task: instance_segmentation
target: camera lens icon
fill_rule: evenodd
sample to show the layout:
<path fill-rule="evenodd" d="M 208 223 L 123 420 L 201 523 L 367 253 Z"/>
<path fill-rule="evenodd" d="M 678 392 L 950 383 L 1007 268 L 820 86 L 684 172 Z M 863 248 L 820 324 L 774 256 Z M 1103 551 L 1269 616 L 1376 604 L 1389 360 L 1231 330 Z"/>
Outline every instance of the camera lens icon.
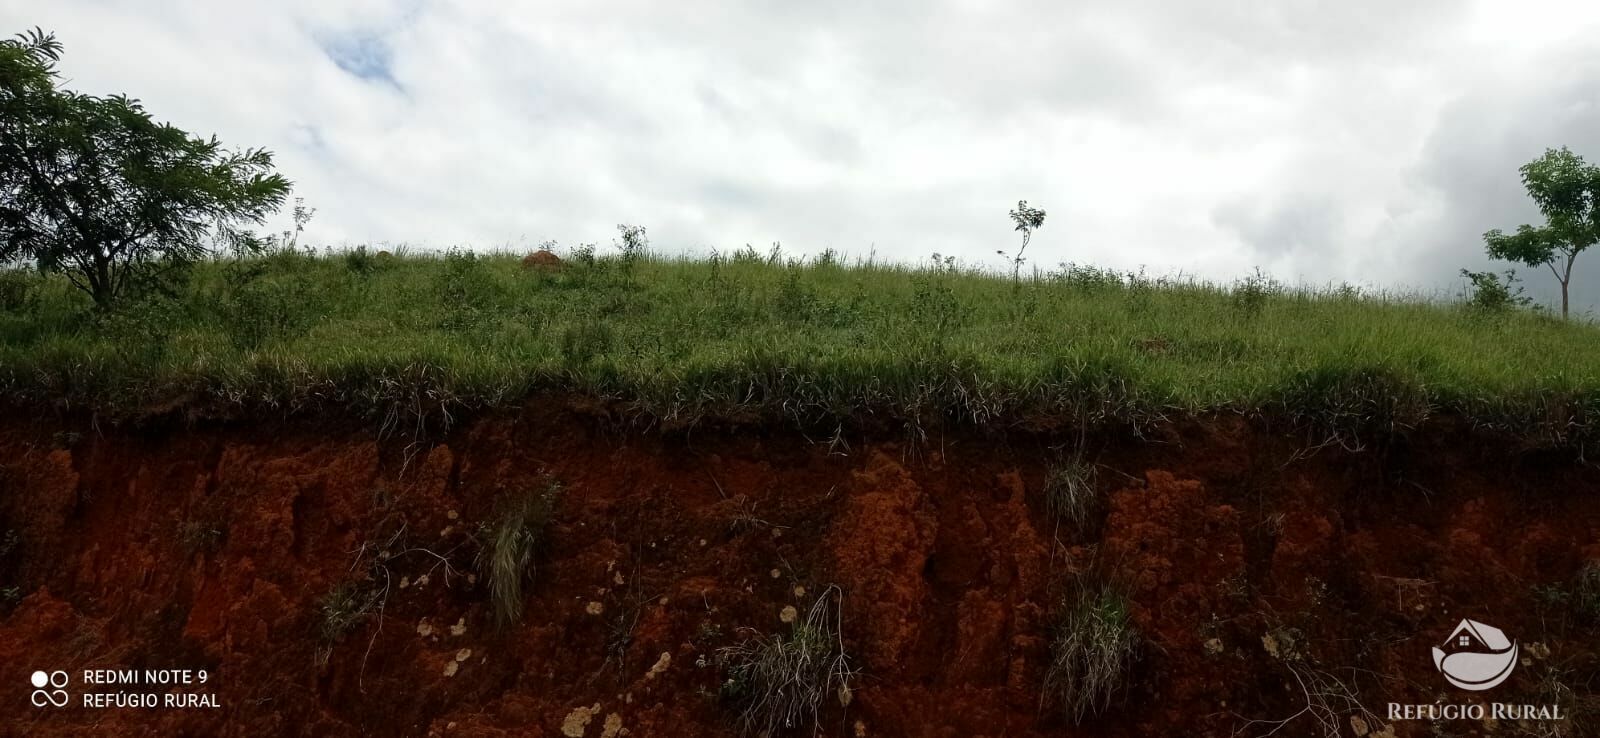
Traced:
<path fill-rule="evenodd" d="M 57 707 L 64 707 L 70 699 L 64 688 L 69 683 L 69 678 L 66 672 L 60 670 L 49 672 L 39 670 L 32 673 L 30 680 L 35 689 L 31 696 L 31 702 L 36 707 L 52 706 Z"/>

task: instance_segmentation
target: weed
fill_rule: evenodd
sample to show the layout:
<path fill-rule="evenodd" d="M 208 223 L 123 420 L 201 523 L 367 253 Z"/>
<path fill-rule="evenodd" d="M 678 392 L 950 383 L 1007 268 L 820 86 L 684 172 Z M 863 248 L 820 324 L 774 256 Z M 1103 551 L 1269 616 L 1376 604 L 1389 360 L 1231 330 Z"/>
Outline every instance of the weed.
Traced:
<path fill-rule="evenodd" d="M 1114 270 L 1097 268 L 1091 265 L 1083 265 L 1069 262 L 1061 264 L 1060 270 L 1049 275 L 1049 279 L 1056 284 L 1087 292 L 1096 292 L 1119 288 L 1123 286 L 1122 276 Z"/>
<path fill-rule="evenodd" d="M 1580 571 L 1573 589 L 1576 610 L 1579 615 L 1591 621 L 1600 622 L 1600 561 L 1588 561 Z"/>
<path fill-rule="evenodd" d="M 816 295 L 804 284 L 802 268 L 792 263 L 783 273 L 773 304 L 774 315 L 780 320 L 803 322 L 809 318 L 816 304 Z"/>
<path fill-rule="evenodd" d="M 1481 314 L 1502 314 L 1513 309 L 1526 307 L 1532 303 L 1532 299 L 1524 295 L 1524 290 L 1518 283 L 1518 278 L 1514 270 L 1508 270 L 1501 276 L 1491 272 L 1473 272 L 1462 268 L 1461 276 L 1467 279 L 1470 286 L 1466 296 L 1466 307 Z"/>
<path fill-rule="evenodd" d="M 1269 300 L 1284 293 L 1282 285 L 1257 268 L 1254 274 L 1236 283 L 1231 294 L 1233 308 L 1240 315 L 1253 318 L 1260 315 Z"/>
<path fill-rule="evenodd" d="M 937 274 L 930 274 L 914 278 L 912 299 L 908 315 L 913 333 L 921 339 L 924 349 L 942 354 L 952 335 L 965 320 L 969 312 L 955 294 L 947 279 Z"/>
<path fill-rule="evenodd" d="M 536 556 L 546 542 L 546 528 L 562 493 L 562 487 L 555 479 L 546 477 L 538 488 L 509 496 L 501 501 L 495 518 L 485 531 L 487 538 L 479 554 L 477 566 L 481 574 L 488 580 L 492 611 L 497 625 L 504 629 L 520 620 L 523 610 L 524 584 L 534 577 Z"/>
<path fill-rule="evenodd" d="M 562 333 L 560 351 L 567 366 L 574 368 L 584 367 L 611 350 L 614 340 L 614 334 L 609 324 L 602 322 L 585 322 L 565 327 Z"/>
<path fill-rule="evenodd" d="M 723 638 L 724 632 L 721 625 L 709 620 L 705 620 L 700 623 L 692 640 L 697 646 L 701 646 L 721 640 Z"/>
<path fill-rule="evenodd" d="M 762 258 L 755 248 L 751 244 L 746 243 L 743 248 L 735 251 L 732 257 L 732 261 L 737 264 L 757 264 L 762 263 Z"/>
<path fill-rule="evenodd" d="M 338 641 L 355 628 L 379 603 L 380 593 L 363 582 L 344 582 L 324 596 L 318 604 L 319 619 L 317 635 L 325 647 Z"/>
<path fill-rule="evenodd" d="M 808 724 L 816 726 L 824 700 L 835 698 L 843 708 L 853 700 L 852 682 L 856 674 L 844 649 L 840 627 L 842 620 L 842 592 L 832 585 L 817 598 L 805 615 L 792 624 L 789 636 L 756 634 L 736 645 L 719 650 L 718 661 L 726 667 L 726 677 L 719 696 L 737 711 L 737 725 L 746 736 L 775 736 L 785 730 Z"/>
<path fill-rule="evenodd" d="M 738 494 L 731 501 L 736 508 L 728 523 L 729 532 L 735 536 L 757 531 L 772 524 L 757 515 L 755 502 L 742 494 Z"/>
<path fill-rule="evenodd" d="M 231 259 L 222 268 L 220 291 L 210 297 L 211 307 L 224 327 L 231 343 L 240 350 L 251 351 L 261 348 L 264 344 L 302 332 L 316 319 L 312 308 L 317 296 L 307 294 L 305 286 L 289 275 L 302 268 L 297 264 L 275 270 L 273 260 Z"/>
<path fill-rule="evenodd" d="M 1519 721 L 1511 724 L 1512 735 L 1535 736 L 1539 738 L 1572 738 L 1595 735 L 1595 729 L 1600 726 L 1600 696 L 1586 693 L 1588 689 L 1574 689 L 1573 684 L 1585 686 L 1585 677 L 1574 668 L 1546 662 L 1537 678 L 1532 703 L 1561 705 L 1564 718 L 1558 721 Z"/>
<path fill-rule="evenodd" d="M 344 266 L 350 273 L 360 277 L 368 276 L 379 268 L 381 260 L 364 245 L 358 245 L 353 249 L 346 251 L 343 256 Z"/>
<path fill-rule="evenodd" d="M 462 330 L 477 327 L 492 312 L 500 291 L 485 267 L 484 262 L 474 252 L 451 248 L 444 257 L 444 269 L 435 277 L 435 286 L 441 308 L 440 327 L 449 330 Z"/>
<path fill-rule="evenodd" d="M 1050 470 L 1044 486 L 1045 505 L 1048 514 L 1055 519 L 1064 520 L 1081 529 L 1089 523 L 1092 515 L 1098 508 L 1098 497 L 1095 487 L 1095 469 L 1093 465 L 1073 459 L 1057 465 Z"/>
<path fill-rule="evenodd" d="M 1121 594 L 1108 587 L 1094 587 L 1079 585 L 1062 603 L 1060 617 L 1051 645 L 1051 661 L 1045 674 L 1043 699 L 1052 704 L 1077 725 L 1087 716 L 1101 714 L 1127 684 L 1140 649 L 1140 640 L 1131 622 L 1127 601 Z"/>
<path fill-rule="evenodd" d="M 0 312 L 19 314 L 31 313 L 38 307 L 40 300 L 39 291 L 40 281 L 23 269 L 11 268 L 0 268 Z"/>
<path fill-rule="evenodd" d="M 195 520 L 191 520 L 183 523 L 180 527 L 178 538 L 186 554 L 191 555 L 201 551 L 214 551 L 222 541 L 223 531 L 219 528 L 204 522 Z"/>
<path fill-rule="evenodd" d="M 0 536 L 0 562 L 4 562 L 7 557 L 18 549 L 20 542 L 20 537 L 15 529 L 7 529 L 4 534 Z M 17 586 L 0 587 L 0 610 L 8 611 L 22 600 L 22 589 Z"/>
<path fill-rule="evenodd" d="M 1249 720 L 1237 734 L 1260 728 L 1262 737 L 1273 735 L 1291 724 L 1298 724 L 1304 719 L 1311 723 L 1292 734 L 1333 738 L 1343 737 L 1346 725 L 1356 728 L 1357 735 L 1375 734 L 1383 723 L 1379 716 L 1367 709 L 1360 701 L 1358 691 L 1353 684 L 1354 669 L 1349 670 L 1352 678 L 1346 679 L 1333 672 L 1315 668 L 1303 661 L 1284 661 L 1301 694 L 1303 701 L 1302 707 L 1288 717 L 1277 720 Z"/>
<path fill-rule="evenodd" d="M 1590 561 L 1585 564 L 1568 584 L 1537 585 L 1533 589 L 1534 598 L 1543 606 L 1572 614 L 1580 621 L 1600 623 L 1600 561 Z"/>
<path fill-rule="evenodd" d="M 620 248 L 622 253 L 622 258 L 630 263 L 635 262 L 647 256 L 649 243 L 645 227 L 623 224 L 618 224 L 618 229 L 621 240 Z"/>

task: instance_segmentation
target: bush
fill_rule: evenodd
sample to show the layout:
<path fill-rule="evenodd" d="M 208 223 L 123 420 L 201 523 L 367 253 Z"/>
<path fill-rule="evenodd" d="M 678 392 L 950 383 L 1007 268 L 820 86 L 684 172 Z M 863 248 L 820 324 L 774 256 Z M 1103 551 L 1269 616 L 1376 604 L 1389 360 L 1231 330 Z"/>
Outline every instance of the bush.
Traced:
<path fill-rule="evenodd" d="M 1057 284 L 1085 291 L 1098 291 L 1123 287 L 1123 278 L 1117 271 L 1068 262 L 1061 265 L 1061 270 L 1050 275 L 1050 279 Z"/>
<path fill-rule="evenodd" d="M 908 314 L 912 324 L 911 328 L 923 346 L 932 353 L 939 354 L 943 352 L 947 340 L 965 322 L 971 311 L 963 305 L 941 273 L 927 273 L 913 277 L 913 294 Z"/>
<path fill-rule="evenodd" d="M 818 298 L 814 291 L 803 282 L 803 271 L 798 264 L 791 264 L 783 270 L 778 290 L 774 298 L 773 306 L 774 314 L 779 320 L 802 322 L 809 320 L 818 305 Z"/>
<path fill-rule="evenodd" d="M 1051 702 L 1077 725 L 1087 716 L 1102 713 L 1126 684 L 1139 651 L 1139 639 L 1132 625 L 1126 598 L 1108 587 L 1094 588 L 1081 586 L 1063 601 L 1059 623 L 1051 644 L 1051 661 L 1044 679 L 1044 699 Z"/>
<path fill-rule="evenodd" d="M 1523 294 L 1524 290 L 1520 285 L 1514 271 L 1508 269 L 1502 277 L 1491 272 L 1473 272 L 1462 268 L 1461 275 L 1469 280 L 1470 286 L 1466 298 L 1466 302 L 1470 309 L 1486 313 L 1502 313 L 1518 308 L 1527 307 L 1533 300 Z"/>
<path fill-rule="evenodd" d="M 486 267 L 486 262 L 471 251 L 451 248 L 444 257 L 444 267 L 435 278 L 435 288 L 443 309 L 439 327 L 448 330 L 466 330 L 480 325 L 498 303 L 500 291 Z"/>
<path fill-rule="evenodd" d="M 344 267 L 351 273 L 358 276 L 366 276 L 377 270 L 379 266 L 379 260 L 377 256 L 368 250 L 365 245 L 359 245 L 353 249 L 346 251 L 343 256 Z"/>
<path fill-rule="evenodd" d="M 0 269 L 0 311 L 15 314 L 31 313 L 39 305 L 39 276 L 30 270 L 15 268 Z"/>
<path fill-rule="evenodd" d="M 115 311 L 102 309 L 95 312 L 92 319 L 105 334 L 118 338 L 117 346 L 119 354 L 126 359 L 143 358 L 147 360 L 158 360 L 167 355 L 170 340 L 187 318 L 185 305 L 162 293 L 146 292 L 130 297 L 125 296 Z"/>
<path fill-rule="evenodd" d="M 647 256 L 649 243 L 645 227 L 619 224 L 618 229 L 621 240 L 619 245 L 623 261 L 630 265 Z"/>
<path fill-rule="evenodd" d="M 315 293 L 308 293 L 303 282 L 291 276 L 299 269 L 292 268 L 282 277 L 274 266 L 276 262 L 239 259 L 228 262 L 223 268 L 222 289 L 212 300 L 211 306 L 221 323 L 231 343 L 240 350 L 251 351 L 258 349 L 270 342 L 305 332 L 317 318 Z M 297 256 L 280 256 L 277 258 L 304 258 Z"/>
<path fill-rule="evenodd" d="M 499 627 L 506 627 L 520 620 L 523 610 L 524 584 L 534 576 L 536 556 L 546 542 L 546 528 L 562 493 L 562 486 L 553 478 L 545 477 L 541 487 L 502 500 L 494 520 L 485 531 L 487 538 L 477 560 L 478 569 L 488 581 L 494 620 Z"/>
<path fill-rule="evenodd" d="M 1259 316 L 1270 298 L 1278 296 L 1284 292 L 1283 285 L 1264 273 L 1258 268 L 1254 274 L 1236 283 L 1231 294 L 1233 307 L 1239 314 L 1249 317 Z"/>
<path fill-rule="evenodd" d="M 735 250 L 730 260 L 736 264 L 757 264 L 762 263 L 763 259 L 757 250 L 750 244 L 746 243 L 742 249 Z"/>
<path fill-rule="evenodd" d="M 720 696 L 737 711 L 737 724 L 743 734 L 757 736 L 776 736 L 782 730 L 808 723 L 815 726 L 824 700 L 832 696 L 845 708 L 853 700 L 852 681 L 855 675 L 844 650 L 840 628 L 843 613 L 835 603 L 842 595 L 837 587 L 829 587 L 811 606 L 804 617 L 794 622 L 789 637 L 756 635 L 737 645 L 719 650 L 718 661 L 728 667 Z"/>

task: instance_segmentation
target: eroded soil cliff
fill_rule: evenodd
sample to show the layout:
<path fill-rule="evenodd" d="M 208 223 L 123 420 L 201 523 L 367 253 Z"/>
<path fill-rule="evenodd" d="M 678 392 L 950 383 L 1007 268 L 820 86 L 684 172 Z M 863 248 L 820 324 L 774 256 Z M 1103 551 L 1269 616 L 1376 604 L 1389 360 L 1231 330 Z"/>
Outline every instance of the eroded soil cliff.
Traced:
<path fill-rule="evenodd" d="M 842 590 L 844 643 L 860 672 L 846 709 L 830 700 L 818 728 L 826 736 L 1262 735 L 1289 718 L 1278 735 L 1321 735 L 1304 683 L 1344 685 L 1381 719 L 1385 704 L 1475 700 L 1442 680 L 1429 654 L 1463 617 L 1494 624 L 1523 644 L 1523 661 L 1493 700 L 1560 703 L 1577 716 L 1560 725 L 1478 721 L 1441 724 L 1354 719 L 1351 705 L 1332 701 L 1342 734 L 1582 735 L 1581 712 L 1600 689 L 1600 634 L 1569 596 L 1583 566 L 1600 558 L 1600 472 L 1569 454 L 1526 451 L 1449 426 L 1351 451 L 1290 430 L 1229 418 L 1181 423 L 1142 434 L 1091 433 L 1083 454 L 1098 467 L 1099 506 L 1084 527 L 1047 517 L 1039 492 L 1072 436 L 952 432 L 913 443 L 892 433 L 814 442 L 798 432 L 749 428 L 644 433 L 555 406 L 533 405 L 460 423 L 448 435 L 420 445 L 352 423 L 303 421 L 101 429 L 86 421 L 13 417 L 0 423 L 0 533 L 13 532 L 0 564 L 0 587 L 15 587 L 0 613 L 0 730 L 12 735 L 201 735 L 678 736 L 733 735 L 717 651 L 755 633 L 784 633 L 785 607 L 803 609 L 831 584 Z M 1129 687 L 1107 713 L 1074 726 L 1040 696 L 1061 594 L 1088 580 L 1125 591 L 1143 645 Z M 551 480 L 564 488 L 518 625 L 497 630 L 475 560 L 497 500 Z M 33 670 L 66 670 L 77 695 L 82 670 L 205 668 L 218 708 L 32 707 Z M 328 629 L 331 594 L 355 596 L 347 627 Z"/>

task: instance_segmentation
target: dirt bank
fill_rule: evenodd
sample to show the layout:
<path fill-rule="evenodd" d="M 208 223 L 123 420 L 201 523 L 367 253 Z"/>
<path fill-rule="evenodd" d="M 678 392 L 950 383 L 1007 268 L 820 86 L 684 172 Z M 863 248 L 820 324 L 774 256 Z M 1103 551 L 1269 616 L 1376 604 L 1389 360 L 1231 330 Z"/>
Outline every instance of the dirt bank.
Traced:
<path fill-rule="evenodd" d="M 1495 625 L 1522 644 L 1522 663 L 1491 699 L 1582 708 L 1600 689 L 1600 633 L 1570 596 L 1585 563 L 1600 560 L 1600 472 L 1565 454 L 1529 452 L 1440 423 L 1429 435 L 1362 449 L 1310 448 L 1305 436 L 1231 418 L 1182 423 L 1143 434 L 1092 434 L 1085 455 L 1097 464 L 1101 504 L 1083 528 L 1047 517 L 1039 493 L 1066 437 L 955 432 L 912 445 L 892 436 L 819 444 L 791 431 L 637 432 L 563 410 L 530 407 L 466 422 L 426 447 L 378 437 L 369 429 L 308 421 L 134 430 L 16 417 L 0 422 L 0 533 L 15 531 L 0 560 L 0 588 L 15 587 L 0 613 L 0 699 L 8 735 L 732 736 L 716 652 L 756 632 L 785 633 L 784 608 L 804 608 L 831 583 L 842 587 L 844 643 L 861 672 L 847 710 L 830 702 L 819 729 L 829 736 L 1257 735 L 1298 714 L 1278 735 L 1320 735 L 1299 680 L 1334 680 L 1381 717 L 1387 702 L 1487 701 L 1446 684 L 1429 655 L 1464 617 Z M 1125 594 L 1143 644 L 1130 687 L 1106 714 L 1074 728 L 1039 697 L 1060 595 L 1080 581 L 1109 582 Z M 473 561 L 498 499 L 548 483 L 564 487 L 519 626 L 497 631 Z M 208 681 L 179 691 L 215 694 L 217 708 L 84 708 L 83 669 L 206 669 Z M 1464 720 L 1436 726 L 1446 735 L 1582 735 L 1572 718 L 1559 725 Z M 32 707 L 31 672 L 60 669 L 71 676 L 69 707 Z M 349 625 L 328 635 L 328 596 L 342 591 L 362 601 Z M 1364 724 L 1333 699 L 1338 730 L 1382 735 L 1387 719 Z M 1395 722 L 1393 735 L 1432 735 L 1436 725 Z"/>

